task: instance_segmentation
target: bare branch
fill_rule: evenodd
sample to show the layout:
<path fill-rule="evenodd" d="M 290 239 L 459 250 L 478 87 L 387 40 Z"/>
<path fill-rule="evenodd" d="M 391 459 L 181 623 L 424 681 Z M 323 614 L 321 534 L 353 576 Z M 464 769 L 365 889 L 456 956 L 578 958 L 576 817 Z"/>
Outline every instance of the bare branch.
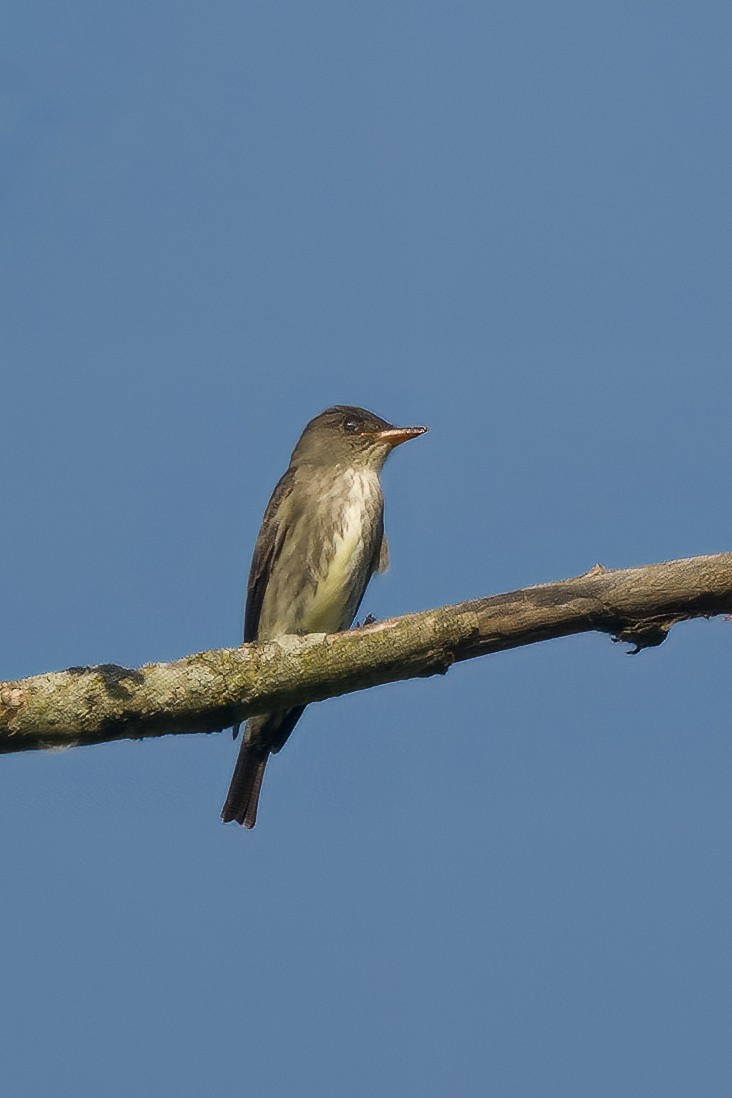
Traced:
<path fill-rule="evenodd" d="M 171 662 L 127 669 L 114 665 L 75 668 L 0 684 L 0 753 L 32 749 L 220 730 L 252 714 L 299 705 L 389 682 L 444 672 L 455 662 L 556 637 L 597 630 L 641 648 L 662 643 L 671 625 L 683 620 L 732 612 L 732 554 L 726 553 L 609 572 L 598 565 L 582 576 L 389 620 L 344 633 L 283 637 L 276 641 L 202 653 Z"/>

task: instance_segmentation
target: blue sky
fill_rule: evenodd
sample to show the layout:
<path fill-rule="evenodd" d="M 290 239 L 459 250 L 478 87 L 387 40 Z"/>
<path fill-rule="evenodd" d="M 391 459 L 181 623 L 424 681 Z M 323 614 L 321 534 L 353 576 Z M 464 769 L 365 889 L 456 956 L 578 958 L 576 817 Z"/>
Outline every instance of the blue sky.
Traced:
<path fill-rule="evenodd" d="M 306 420 L 332 402 L 363 404 L 393 421 L 430 424 L 430 434 L 395 454 L 384 474 L 392 569 L 370 587 L 362 609 L 380 618 L 575 574 L 598 561 L 611 568 L 731 548 L 724 482 L 729 465 L 732 315 L 729 5 L 718 3 L 292 3 L 7 3 L 0 17 L 3 492 L 1 677 L 12 678 L 89 662 L 138 664 L 238 642 L 249 557 L 265 503 Z M 14 1096 L 245 1093 L 278 1096 L 728 1096 L 732 1010 L 729 624 L 718 621 L 678 627 L 664 646 L 631 659 L 603 636 L 581 636 L 474 661 L 441 678 L 396 685 L 313 706 L 268 772 L 258 828 L 249 835 L 217 819 L 236 753 L 228 734 L 3 757 L 0 775 L 3 1068 Z"/>

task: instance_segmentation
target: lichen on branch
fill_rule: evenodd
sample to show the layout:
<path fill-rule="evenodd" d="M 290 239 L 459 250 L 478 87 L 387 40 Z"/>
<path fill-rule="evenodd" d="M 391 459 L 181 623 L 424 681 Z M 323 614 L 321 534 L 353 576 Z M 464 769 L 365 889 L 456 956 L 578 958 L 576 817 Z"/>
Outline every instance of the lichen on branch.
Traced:
<path fill-rule="evenodd" d="M 662 643 L 672 625 L 690 618 L 732 613 L 732 554 L 724 553 L 612 571 L 598 565 L 576 578 L 536 586 L 370 624 L 342 633 L 282 637 L 277 640 L 200 653 L 177 660 L 130 669 L 108 664 L 73 668 L 0 684 L 0 753 L 222 730 L 256 713 L 292 707 L 390 682 L 445 672 L 453 663 L 557 637 L 596 630 L 633 645 L 635 651 Z"/>

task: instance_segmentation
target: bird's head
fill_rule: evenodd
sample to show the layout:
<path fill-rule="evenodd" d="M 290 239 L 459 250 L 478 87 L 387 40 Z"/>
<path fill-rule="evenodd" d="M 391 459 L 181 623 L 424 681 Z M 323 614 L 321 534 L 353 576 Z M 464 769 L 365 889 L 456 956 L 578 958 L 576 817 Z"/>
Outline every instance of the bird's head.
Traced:
<path fill-rule="evenodd" d="M 388 456 L 395 447 L 426 432 L 425 426 L 396 427 L 368 410 L 352 406 L 334 406 L 325 410 L 308 423 L 292 455 L 292 460 L 297 463 L 324 465 L 348 465 L 359 468 L 365 467 L 380 470 Z"/>

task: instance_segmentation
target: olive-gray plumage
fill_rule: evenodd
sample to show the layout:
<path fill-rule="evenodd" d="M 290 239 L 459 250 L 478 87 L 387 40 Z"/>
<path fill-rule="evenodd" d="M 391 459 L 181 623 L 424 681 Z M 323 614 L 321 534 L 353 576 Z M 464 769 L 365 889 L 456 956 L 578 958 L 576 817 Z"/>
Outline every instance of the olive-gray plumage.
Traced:
<path fill-rule="evenodd" d="M 396 428 L 371 412 L 352 406 L 334 406 L 308 422 L 292 454 L 289 467 L 277 485 L 266 509 L 253 555 L 248 584 L 243 641 L 268 640 L 286 633 L 333 632 L 350 628 L 372 574 L 386 566 L 388 554 L 383 528 L 383 498 L 378 475 L 393 447 L 425 432 L 423 427 Z M 256 716 L 247 721 L 236 766 L 222 814 L 223 822 L 236 821 L 251 829 L 255 823 L 262 780 L 269 755 L 281 750 L 305 708 L 298 708 Z"/>

